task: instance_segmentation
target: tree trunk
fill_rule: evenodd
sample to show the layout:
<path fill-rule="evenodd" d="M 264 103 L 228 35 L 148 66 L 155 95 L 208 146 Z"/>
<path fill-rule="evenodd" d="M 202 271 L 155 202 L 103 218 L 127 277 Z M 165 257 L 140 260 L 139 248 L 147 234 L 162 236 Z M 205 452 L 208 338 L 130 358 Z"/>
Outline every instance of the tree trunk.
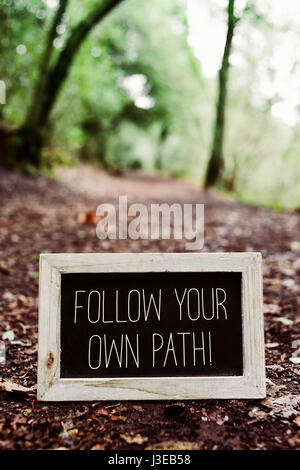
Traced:
<path fill-rule="evenodd" d="M 157 155 L 154 164 L 155 169 L 160 172 L 162 171 L 163 167 L 162 148 L 162 147 L 168 136 L 168 127 L 165 125 L 163 125 L 163 126 L 160 133 L 159 144 L 158 154 Z"/>
<path fill-rule="evenodd" d="M 28 122 L 36 122 L 37 118 L 37 114 L 39 107 L 39 103 L 37 99 L 43 92 L 48 71 L 50 70 L 50 62 L 54 47 L 53 43 L 55 38 L 57 34 L 57 27 L 60 23 L 63 15 L 67 8 L 68 0 L 60 0 L 59 7 L 53 19 L 48 35 L 45 46 L 44 53 L 42 54 L 37 81 L 33 90 L 31 103 L 28 109 L 26 120 Z"/>
<path fill-rule="evenodd" d="M 45 132 L 49 117 L 53 108 L 59 92 L 67 76 L 74 58 L 80 46 L 92 28 L 98 23 L 112 10 L 124 0 L 103 0 L 72 30 L 64 48 L 59 55 L 54 65 L 50 67 L 49 62 L 51 56 L 53 40 L 56 33 L 56 28 L 59 23 L 67 5 L 67 0 L 61 0 L 59 8 L 53 20 L 48 36 L 45 51 L 42 57 L 40 67 L 39 74 L 32 103 L 31 104 L 24 123 L 14 136 L 9 145 L 9 160 L 16 158 L 16 163 L 23 161 L 37 168 L 41 167 L 41 152 L 43 144 L 45 140 Z"/>
<path fill-rule="evenodd" d="M 234 14 L 234 0 L 229 0 L 228 6 L 227 33 L 225 46 L 222 60 L 222 64 L 218 76 L 218 96 L 217 100 L 213 139 L 210 157 L 206 171 L 205 184 L 205 188 L 215 185 L 220 180 L 222 171 L 224 166 L 223 149 L 226 104 L 227 92 L 228 74 L 230 65 L 229 60 L 230 56 L 235 25 L 237 21 L 237 19 Z"/>

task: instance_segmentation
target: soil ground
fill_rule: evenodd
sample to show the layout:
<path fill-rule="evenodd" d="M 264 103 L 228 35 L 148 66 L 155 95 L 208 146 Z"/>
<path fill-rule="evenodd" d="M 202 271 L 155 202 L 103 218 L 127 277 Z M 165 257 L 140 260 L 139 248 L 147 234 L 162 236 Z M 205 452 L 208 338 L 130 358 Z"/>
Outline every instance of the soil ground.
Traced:
<path fill-rule="evenodd" d="M 182 181 L 158 178 L 136 174 L 113 176 L 99 170 L 82 166 L 76 169 L 58 170 L 56 179 L 35 178 L 0 169 L 0 337 L 6 346 L 6 363 L 0 349 L 0 449 L 247 449 L 300 449 L 300 423 L 299 370 L 300 342 L 299 336 L 300 286 L 300 212 L 280 212 L 236 203 Z M 264 268 L 264 303 L 267 387 L 267 398 L 263 400 L 216 400 L 173 402 L 145 402 L 41 403 L 36 401 L 38 258 L 40 252 L 173 252 L 184 251 L 184 242 L 174 240 L 144 241 L 100 241 L 96 236 L 94 211 L 101 202 L 117 202 L 117 196 L 126 194 L 130 202 L 205 203 L 205 252 L 262 251 Z"/>

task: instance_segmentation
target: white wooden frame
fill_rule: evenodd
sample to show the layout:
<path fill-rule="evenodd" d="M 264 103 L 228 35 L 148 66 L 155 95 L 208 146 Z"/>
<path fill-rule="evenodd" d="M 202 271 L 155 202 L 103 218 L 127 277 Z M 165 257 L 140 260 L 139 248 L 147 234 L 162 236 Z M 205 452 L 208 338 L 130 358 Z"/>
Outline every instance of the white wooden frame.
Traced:
<path fill-rule="evenodd" d="M 206 399 L 261 398 L 265 397 L 265 370 L 261 258 L 260 253 L 130 253 L 115 253 L 113 254 L 41 254 L 40 259 L 39 337 L 38 362 L 38 400 L 48 401 L 127 400 Z M 242 317 L 243 339 L 243 376 L 211 377 L 104 378 L 72 379 L 60 378 L 60 299 L 61 273 L 166 272 L 242 272 Z"/>

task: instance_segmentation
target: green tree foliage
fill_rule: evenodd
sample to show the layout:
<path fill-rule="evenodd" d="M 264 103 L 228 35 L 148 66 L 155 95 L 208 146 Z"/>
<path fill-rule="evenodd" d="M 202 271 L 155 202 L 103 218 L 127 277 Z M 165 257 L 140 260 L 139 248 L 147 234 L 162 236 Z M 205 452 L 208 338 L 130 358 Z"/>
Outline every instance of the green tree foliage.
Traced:
<path fill-rule="evenodd" d="M 44 149 L 39 164 L 48 167 L 61 160 L 75 163 L 80 158 L 113 170 L 138 169 L 186 177 L 198 183 L 204 181 L 212 149 L 218 99 L 218 75 L 206 75 L 206 60 L 216 57 L 220 69 L 226 41 L 226 2 L 222 0 L 153 0 L 149 2 L 138 0 L 124 0 L 121 5 L 92 28 L 74 54 L 66 77 L 51 95 L 51 109 L 43 126 Z M 226 100 L 223 108 L 226 124 L 222 142 L 222 187 L 234 191 L 239 199 L 279 207 L 298 207 L 300 203 L 299 125 L 300 115 L 296 91 L 288 101 L 295 105 L 289 121 L 289 111 L 282 112 L 290 85 L 299 83 L 298 50 L 298 26 L 293 13 L 276 16 L 274 12 L 280 5 L 280 0 L 235 0 L 236 16 L 242 19 L 235 25 L 226 84 Z M 18 137 L 16 133 L 25 122 L 40 122 L 42 103 L 37 97 L 45 83 L 47 72 L 40 74 L 44 67 L 52 72 L 51 86 L 57 83 L 55 71 L 75 28 L 100 5 L 100 0 L 76 0 L 62 1 L 53 8 L 57 0 L 0 0 L 0 79 L 6 83 L 6 105 L 0 105 L 0 154 L 7 159 L 4 136 Z M 192 24 L 197 27 L 204 56 L 199 55 L 190 38 Z M 271 62 L 286 41 L 289 47 L 282 54 L 282 68 Z M 196 18 L 187 15 L 187 4 L 198 3 L 200 15 Z M 219 49 L 218 38 L 207 34 L 216 27 L 221 29 Z M 18 158 L 30 170 L 28 151 Z M 202 11 L 208 26 L 203 31 Z M 60 15 L 58 5 L 63 10 L 55 28 L 55 19 Z M 279 93 L 275 85 L 282 84 Z M 294 57 L 289 51 L 295 48 Z"/>
<path fill-rule="evenodd" d="M 179 154 L 187 154 L 188 141 L 181 142 L 180 136 L 200 133 L 199 116 L 192 111 L 200 106 L 194 99 L 195 95 L 201 95 L 201 69 L 186 41 L 187 31 L 185 20 L 185 9 L 181 3 L 168 0 L 162 5 L 160 1 L 155 0 L 137 9 L 138 1 L 128 2 L 125 8 L 115 14 L 112 20 L 94 31 L 85 43 L 77 57 L 69 81 L 75 85 L 65 89 L 56 109 L 57 115 L 64 114 L 62 109 L 69 100 L 75 100 L 78 113 L 76 128 L 80 124 L 83 143 L 82 155 L 103 162 L 110 167 L 131 166 L 165 169 L 180 173 L 187 171 L 187 160 Z M 171 147 L 176 148 L 175 152 L 169 156 Z M 174 153 L 178 153 L 178 159 L 174 158 Z M 178 149 L 178 140 L 182 146 Z M 81 113 L 83 118 L 79 123 Z"/>
<path fill-rule="evenodd" d="M 50 115 L 58 94 L 69 72 L 72 63 L 82 43 L 95 25 L 105 18 L 114 8 L 120 4 L 123 0 L 102 0 L 94 5 L 91 9 L 75 26 L 70 29 L 69 34 L 66 38 L 61 51 L 54 60 L 52 65 L 51 58 L 56 34 L 59 33 L 59 27 L 62 26 L 61 21 L 67 7 L 68 0 L 61 0 L 55 13 L 45 40 L 44 50 L 42 54 L 40 63 L 38 67 L 37 80 L 29 110 L 24 121 L 19 129 L 8 132 L 2 131 L 2 137 L 4 141 L 4 154 L 21 165 L 27 162 L 38 169 L 41 165 L 41 152 L 45 137 L 45 131 Z M 22 45 L 17 47 L 17 53 L 19 48 L 19 52 L 26 50 L 26 46 Z"/>

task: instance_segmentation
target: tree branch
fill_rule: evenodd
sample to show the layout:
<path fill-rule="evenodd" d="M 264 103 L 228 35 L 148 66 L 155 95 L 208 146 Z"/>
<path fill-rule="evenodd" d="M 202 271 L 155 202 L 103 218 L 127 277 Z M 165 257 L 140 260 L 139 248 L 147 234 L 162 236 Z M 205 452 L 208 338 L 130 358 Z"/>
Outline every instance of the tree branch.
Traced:
<path fill-rule="evenodd" d="M 57 34 L 56 30 L 61 21 L 63 15 L 67 8 L 68 0 L 60 0 L 59 7 L 53 19 L 47 38 L 46 42 L 46 46 L 42 55 L 39 68 L 39 72 L 32 96 L 32 100 L 30 105 L 28 109 L 27 119 L 34 120 L 34 115 L 37 111 L 37 107 L 36 100 L 42 91 L 49 66 L 50 59 L 53 51 L 53 42 Z"/>
<path fill-rule="evenodd" d="M 45 124 L 47 120 L 58 93 L 63 82 L 66 78 L 75 55 L 81 44 L 93 27 L 107 15 L 112 10 L 124 0 L 102 0 L 101 4 L 94 8 L 95 9 L 73 29 L 68 40 L 58 58 L 56 63 L 48 73 L 45 84 L 45 92 L 42 97 L 42 101 L 39 110 L 38 121 L 41 125 Z"/>

